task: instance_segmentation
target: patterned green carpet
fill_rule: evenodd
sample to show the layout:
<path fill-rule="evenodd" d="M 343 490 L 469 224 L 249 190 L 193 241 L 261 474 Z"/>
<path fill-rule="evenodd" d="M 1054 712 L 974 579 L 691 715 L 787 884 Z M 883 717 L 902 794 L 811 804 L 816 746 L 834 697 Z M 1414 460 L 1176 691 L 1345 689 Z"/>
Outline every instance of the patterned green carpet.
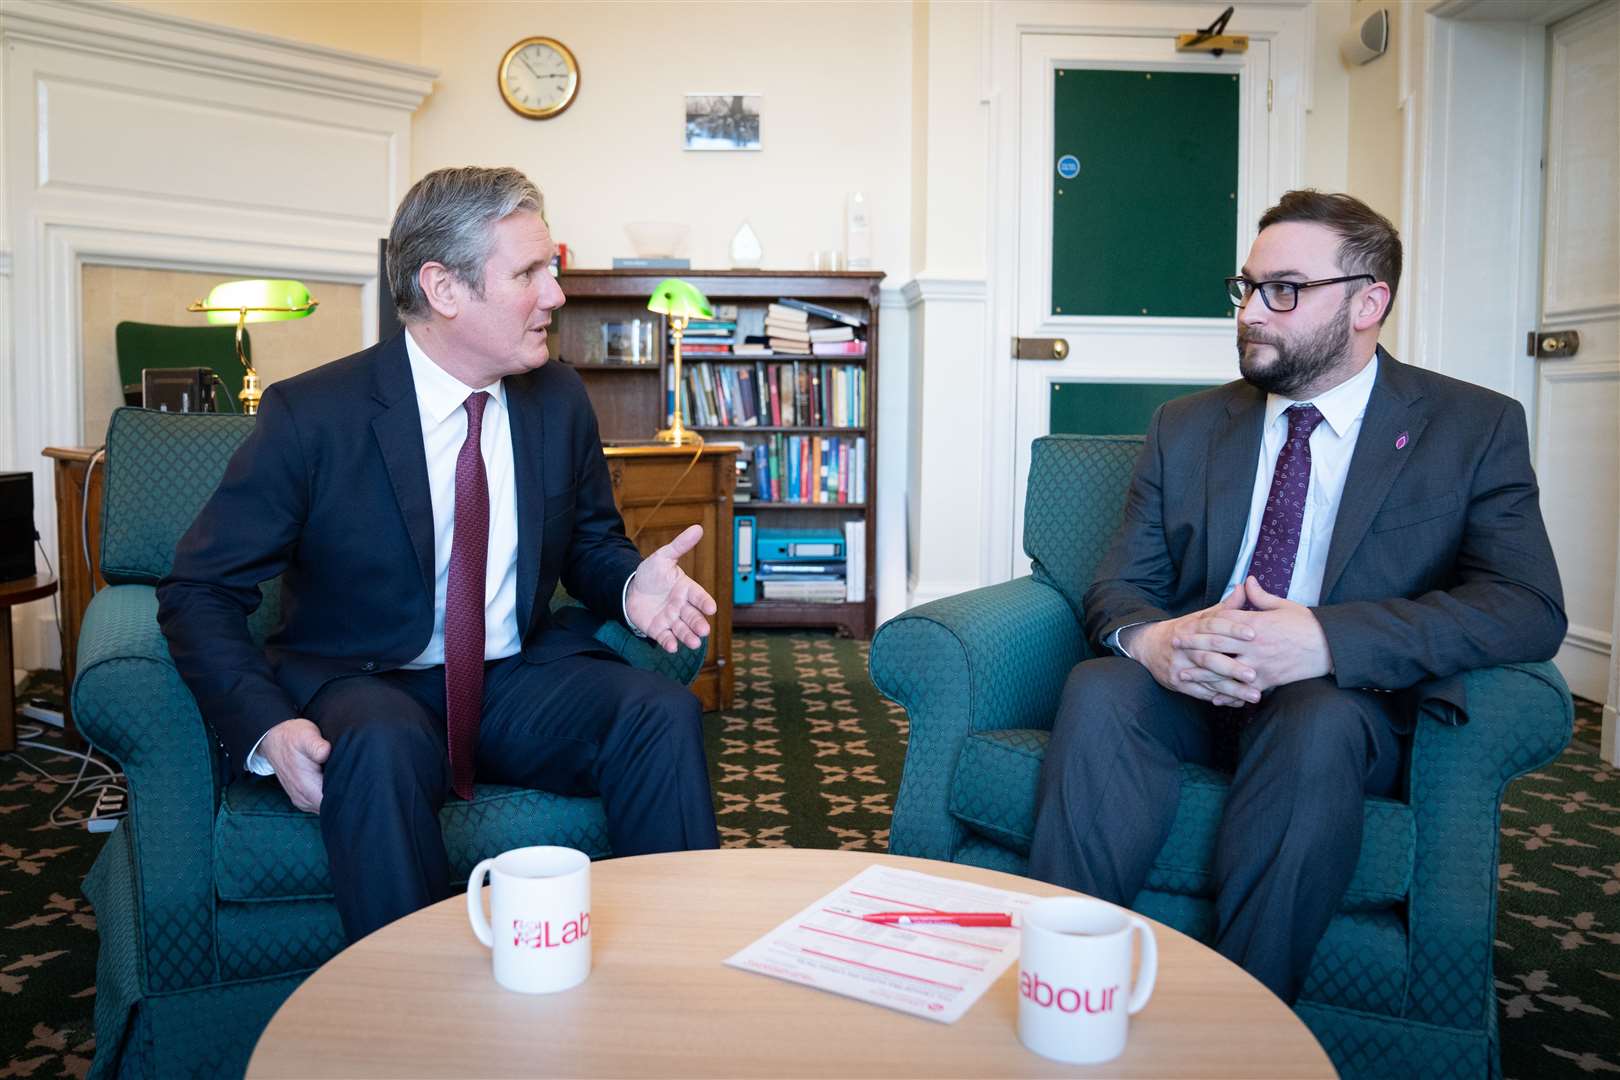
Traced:
<path fill-rule="evenodd" d="M 1497 955 L 1504 1074 L 1510 1080 L 1538 1080 L 1620 1073 L 1620 1039 L 1615 1035 L 1620 1006 L 1620 770 L 1605 769 L 1596 753 L 1598 708 L 1579 702 L 1576 741 L 1556 762 L 1510 786 L 1504 803 Z M 740 634 L 735 640 L 736 699 L 732 710 L 705 716 L 706 738 L 722 840 L 728 846 L 792 846 L 884 851 L 907 735 L 906 715 L 879 695 L 867 677 L 867 644 L 809 632 Z M 97 931 L 79 886 L 102 840 L 79 827 L 52 828 L 46 819 L 69 786 L 38 774 L 73 777 L 79 761 L 52 752 L 32 749 L 0 758 L 0 1077 L 84 1077 L 94 1050 L 91 1020 Z M 58 818 L 85 818 L 93 796 L 65 804 Z M 47 695 L 60 690 L 45 678 L 33 689 Z M 60 746 L 53 728 L 41 740 Z"/>

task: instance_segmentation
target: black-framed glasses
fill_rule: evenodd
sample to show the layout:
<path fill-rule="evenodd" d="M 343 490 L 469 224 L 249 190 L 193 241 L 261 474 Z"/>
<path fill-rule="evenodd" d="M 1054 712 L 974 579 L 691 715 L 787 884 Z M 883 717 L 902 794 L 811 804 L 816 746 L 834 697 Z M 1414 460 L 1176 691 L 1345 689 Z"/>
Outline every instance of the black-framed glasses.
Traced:
<path fill-rule="evenodd" d="M 1377 280 L 1372 274 L 1359 274 L 1301 282 L 1278 280 L 1256 282 L 1239 275 L 1226 278 L 1229 296 L 1234 306 L 1240 309 L 1254 293 L 1258 292 L 1267 308 L 1273 312 L 1281 313 L 1291 311 L 1297 306 L 1299 291 L 1306 288 L 1365 279 L 1373 282 Z"/>

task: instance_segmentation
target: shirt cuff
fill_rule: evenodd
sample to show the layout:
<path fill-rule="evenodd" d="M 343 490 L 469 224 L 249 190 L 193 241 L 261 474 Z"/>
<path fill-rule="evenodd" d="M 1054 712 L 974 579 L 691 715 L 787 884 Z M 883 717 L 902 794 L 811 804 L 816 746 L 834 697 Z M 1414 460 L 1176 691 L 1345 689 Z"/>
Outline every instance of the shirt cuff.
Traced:
<path fill-rule="evenodd" d="M 275 776 L 275 770 L 272 764 L 259 752 L 259 748 L 265 736 L 261 735 L 260 739 L 255 743 L 246 760 L 246 767 L 249 772 L 262 776 Z"/>
<path fill-rule="evenodd" d="M 1135 623 L 1128 624 L 1115 630 L 1104 639 L 1104 645 L 1122 657 L 1135 660 L 1136 658 L 1129 653 L 1120 643 L 1120 639 L 1124 630 L 1137 626 L 1146 625 L 1146 620 Z"/>
<path fill-rule="evenodd" d="M 639 629 L 632 620 L 628 611 L 628 592 L 636 574 L 633 570 L 631 575 L 627 578 L 621 593 L 621 607 L 625 624 L 637 638 L 647 638 L 646 634 Z"/>

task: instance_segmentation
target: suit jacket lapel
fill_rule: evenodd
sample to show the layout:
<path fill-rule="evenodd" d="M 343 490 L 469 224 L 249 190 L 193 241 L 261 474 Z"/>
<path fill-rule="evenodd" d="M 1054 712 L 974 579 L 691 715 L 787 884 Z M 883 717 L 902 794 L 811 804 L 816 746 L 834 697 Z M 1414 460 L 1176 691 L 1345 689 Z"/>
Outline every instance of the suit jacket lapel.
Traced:
<path fill-rule="evenodd" d="M 373 395 L 386 409 L 372 420 L 372 426 L 418 561 L 420 573 L 431 605 L 435 591 L 433 518 L 421 420 L 402 332 L 385 345 L 377 361 Z"/>
<path fill-rule="evenodd" d="M 545 500 L 543 461 L 544 426 L 542 419 L 543 407 L 528 378 L 508 378 L 505 385 L 512 441 L 514 476 L 516 492 L 518 536 L 517 613 L 520 636 L 526 635 L 533 614 L 538 584 L 538 565 Z"/>
<path fill-rule="evenodd" d="M 1351 555 L 1358 547 L 1400 473 L 1412 455 L 1429 417 L 1419 404 L 1422 392 L 1406 378 L 1405 368 L 1380 348 L 1378 352 L 1379 369 L 1353 452 L 1327 556 L 1320 596 L 1323 603 L 1328 603 Z M 1396 447 L 1403 434 L 1405 441 Z"/>
<path fill-rule="evenodd" d="M 1241 383 L 1234 386 L 1224 423 L 1218 425 L 1212 437 L 1206 477 L 1206 566 L 1204 608 L 1218 601 L 1237 558 L 1253 495 L 1257 459 L 1261 446 L 1266 395 L 1255 388 Z"/>

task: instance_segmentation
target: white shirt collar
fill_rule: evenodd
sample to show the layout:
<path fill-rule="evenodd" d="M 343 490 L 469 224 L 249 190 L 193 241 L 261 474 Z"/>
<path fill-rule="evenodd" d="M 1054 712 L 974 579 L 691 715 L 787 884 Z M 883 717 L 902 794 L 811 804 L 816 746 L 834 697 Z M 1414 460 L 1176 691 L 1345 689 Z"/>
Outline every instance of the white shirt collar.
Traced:
<path fill-rule="evenodd" d="M 405 333 L 406 347 L 420 412 L 425 419 L 435 426 L 443 422 L 464 406 L 468 397 L 479 390 L 488 392 L 498 406 L 504 409 L 504 382 L 500 380 L 483 387 L 469 387 L 448 373 L 429 357 L 407 329 Z"/>
<path fill-rule="evenodd" d="M 1319 410 L 1336 435 L 1342 438 L 1356 420 L 1364 414 L 1376 378 L 1379 362 L 1377 352 L 1356 375 L 1327 391 L 1307 401 Z M 1267 429 L 1290 407 L 1301 402 L 1275 394 L 1267 394 L 1265 421 Z"/>

